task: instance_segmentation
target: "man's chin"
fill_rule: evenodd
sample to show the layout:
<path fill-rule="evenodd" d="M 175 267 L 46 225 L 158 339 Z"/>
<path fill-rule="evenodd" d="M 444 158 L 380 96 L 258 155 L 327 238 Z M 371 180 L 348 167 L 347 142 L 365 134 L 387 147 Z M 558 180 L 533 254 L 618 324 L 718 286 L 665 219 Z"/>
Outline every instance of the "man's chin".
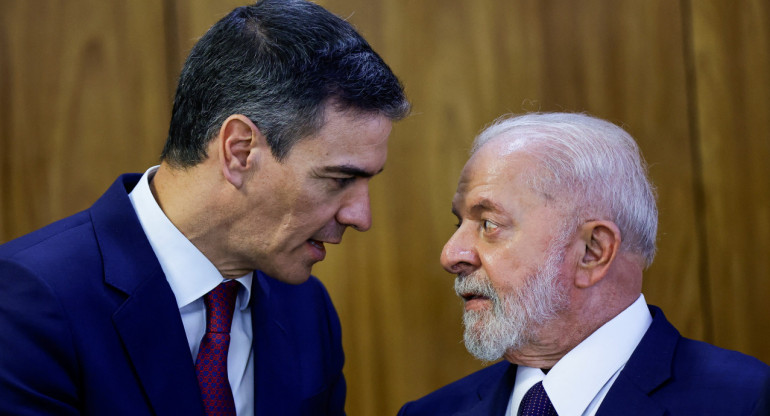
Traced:
<path fill-rule="evenodd" d="M 494 345 L 491 345 L 480 337 L 478 333 L 468 332 L 464 333 L 464 343 L 467 351 L 475 358 L 485 363 L 491 363 L 499 360 L 504 357 L 505 350 Z"/>
<path fill-rule="evenodd" d="M 484 305 L 478 307 L 470 308 L 466 308 L 463 313 L 463 321 L 467 329 L 468 325 L 478 331 L 481 330 L 489 324 L 490 320 L 494 319 L 491 305 Z"/>
<path fill-rule="evenodd" d="M 513 324 L 499 321 L 490 308 L 486 309 L 465 311 L 463 316 L 464 328 L 464 343 L 469 353 L 477 359 L 485 363 L 495 362 L 505 357 L 506 353 L 520 348 L 523 339 Z"/>

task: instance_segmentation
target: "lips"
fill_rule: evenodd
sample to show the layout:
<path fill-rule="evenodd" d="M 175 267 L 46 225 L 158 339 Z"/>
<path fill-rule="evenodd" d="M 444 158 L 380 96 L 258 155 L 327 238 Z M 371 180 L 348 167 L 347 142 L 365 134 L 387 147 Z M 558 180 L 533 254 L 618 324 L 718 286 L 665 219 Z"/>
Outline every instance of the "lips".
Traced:
<path fill-rule="evenodd" d="M 460 296 L 463 300 L 464 306 L 465 311 L 470 311 L 474 310 L 478 311 L 485 310 L 489 307 L 491 301 L 489 297 L 480 294 L 474 293 L 465 293 Z"/>
<path fill-rule="evenodd" d="M 324 242 L 318 240 L 310 239 L 306 241 L 312 258 L 315 262 L 321 261 L 325 258 L 326 252 L 325 245 L 324 247 Z"/>
<path fill-rule="evenodd" d="M 495 303 L 497 298 L 496 293 L 487 276 L 479 272 L 472 274 L 459 274 L 455 280 L 455 291 L 458 296 L 463 299 L 465 311 L 477 310 L 475 311 L 487 310 Z"/>
<path fill-rule="evenodd" d="M 487 300 L 490 298 L 486 296 L 481 294 L 469 293 L 465 293 L 460 295 L 465 302 L 467 302 L 478 299 L 481 300 Z"/>

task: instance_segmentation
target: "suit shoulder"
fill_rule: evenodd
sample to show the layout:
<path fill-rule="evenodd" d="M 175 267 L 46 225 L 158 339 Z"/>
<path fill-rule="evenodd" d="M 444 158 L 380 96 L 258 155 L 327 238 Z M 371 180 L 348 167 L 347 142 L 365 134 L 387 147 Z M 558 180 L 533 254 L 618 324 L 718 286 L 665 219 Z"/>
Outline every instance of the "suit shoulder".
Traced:
<path fill-rule="evenodd" d="M 750 414 L 764 393 L 762 388 L 770 379 L 770 368 L 759 360 L 739 352 L 725 349 L 703 342 L 685 338 L 680 338 L 675 349 L 670 369 L 670 375 L 666 383 L 650 396 L 672 414 L 716 414 L 725 415 Z"/>
<path fill-rule="evenodd" d="M 0 245 L 0 261 L 6 261 L 20 264 L 31 269 L 40 269 L 48 266 L 60 267 L 62 263 L 70 262 L 83 256 L 89 250 L 84 250 L 84 246 L 95 244 L 94 231 L 87 211 L 84 211 L 57 221 L 37 230 Z"/>
<path fill-rule="evenodd" d="M 675 367 L 679 372 L 691 374 L 693 378 L 722 380 L 726 383 L 761 383 L 770 378 L 770 366 L 756 358 L 739 352 L 722 348 L 700 341 L 686 338 L 682 338 L 679 343 L 676 354 Z"/>
<path fill-rule="evenodd" d="M 511 375 L 515 375 L 515 366 L 505 360 L 470 374 L 438 389 L 421 398 L 404 405 L 398 415 L 430 415 L 451 413 L 472 407 L 480 401 L 480 390 L 487 388 L 493 389 L 507 384 L 505 379 Z M 512 389 L 513 377 L 510 378 L 510 384 Z"/>

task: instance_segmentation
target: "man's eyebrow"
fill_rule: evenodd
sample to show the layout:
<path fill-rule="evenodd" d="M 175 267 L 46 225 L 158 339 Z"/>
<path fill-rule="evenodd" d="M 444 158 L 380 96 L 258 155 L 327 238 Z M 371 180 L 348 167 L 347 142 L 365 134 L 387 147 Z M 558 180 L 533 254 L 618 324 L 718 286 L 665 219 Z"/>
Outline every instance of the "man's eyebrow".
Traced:
<path fill-rule="evenodd" d="M 508 212 L 503 208 L 503 206 L 491 200 L 486 198 L 482 198 L 477 202 L 472 205 L 468 210 L 469 215 L 477 216 L 481 213 L 487 211 L 492 211 L 500 213 L 504 213 Z M 461 214 L 460 212 L 462 208 L 458 208 L 455 204 L 455 202 L 453 202 L 451 211 L 456 217 L 460 218 Z"/>
<path fill-rule="evenodd" d="M 352 165 L 341 165 L 337 166 L 327 166 L 321 170 L 325 173 L 335 173 L 348 175 L 357 177 L 370 178 L 382 172 L 385 168 L 382 168 L 375 172 L 368 171 Z"/>
<path fill-rule="evenodd" d="M 470 211 L 475 213 L 486 211 L 506 212 L 505 211 L 502 206 L 486 198 L 483 198 L 470 207 Z"/>

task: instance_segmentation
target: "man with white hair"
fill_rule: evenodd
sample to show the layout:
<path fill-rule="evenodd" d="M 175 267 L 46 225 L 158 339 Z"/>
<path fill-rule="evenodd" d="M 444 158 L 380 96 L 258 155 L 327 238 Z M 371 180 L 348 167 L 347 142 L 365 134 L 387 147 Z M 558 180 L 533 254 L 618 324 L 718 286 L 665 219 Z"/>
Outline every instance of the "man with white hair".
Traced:
<path fill-rule="evenodd" d="M 580 114 L 529 114 L 498 120 L 478 136 L 460 178 L 451 208 L 458 219 L 457 230 L 444 247 L 440 260 L 446 270 L 456 275 L 455 290 L 464 301 L 465 344 L 470 353 L 484 362 L 506 359 L 403 406 L 400 415 L 747 415 L 756 409 L 766 381 L 770 379 L 770 367 L 754 358 L 682 337 L 657 307 L 647 305 L 641 292 L 643 271 L 653 261 L 657 228 L 657 211 L 654 193 L 636 143 L 624 129 L 602 120 Z"/>

